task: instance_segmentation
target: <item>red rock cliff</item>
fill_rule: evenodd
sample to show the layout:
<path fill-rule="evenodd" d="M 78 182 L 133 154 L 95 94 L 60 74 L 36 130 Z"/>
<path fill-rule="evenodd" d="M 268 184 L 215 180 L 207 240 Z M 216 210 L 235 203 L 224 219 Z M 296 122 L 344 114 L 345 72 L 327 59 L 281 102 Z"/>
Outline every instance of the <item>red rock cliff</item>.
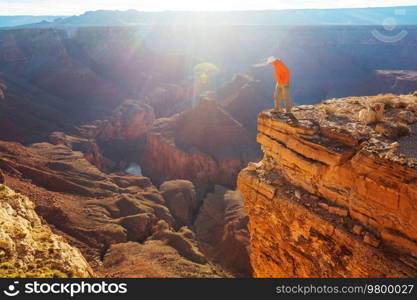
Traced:
<path fill-rule="evenodd" d="M 245 207 L 249 216 L 249 229 L 251 241 L 251 263 L 256 277 L 415 277 L 417 273 L 417 198 L 416 125 L 398 122 L 406 114 L 411 116 L 417 99 L 410 95 L 398 97 L 352 98 L 327 101 L 318 106 L 299 106 L 292 115 L 276 114 L 266 111 L 260 114 L 258 120 L 258 140 L 264 153 L 264 159 L 256 164 L 251 164 L 238 175 L 238 187 L 244 195 Z M 357 122 L 357 115 L 367 101 L 386 103 L 385 119 L 383 123 L 369 126 Z M 386 132 L 383 128 L 401 128 L 405 131 L 385 138 Z M 408 123 L 412 123 L 416 119 L 410 118 Z"/>
<path fill-rule="evenodd" d="M 238 173 L 248 162 L 256 160 L 258 153 L 256 145 L 252 140 L 248 131 L 229 114 L 213 101 L 204 100 L 196 107 L 171 117 L 159 119 L 154 123 L 153 127 L 147 134 L 147 142 L 140 163 L 145 175 L 149 177 L 157 184 L 170 179 L 188 179 L 198 186 L 218 184 L 229 187 L 235 185 L 235 180 Z"/>

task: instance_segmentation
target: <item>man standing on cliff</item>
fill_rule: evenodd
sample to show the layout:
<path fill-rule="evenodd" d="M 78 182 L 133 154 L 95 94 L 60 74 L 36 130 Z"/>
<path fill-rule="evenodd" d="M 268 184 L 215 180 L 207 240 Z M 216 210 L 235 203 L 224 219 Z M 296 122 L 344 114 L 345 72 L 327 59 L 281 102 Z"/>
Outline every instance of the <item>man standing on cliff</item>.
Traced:
<path fill-rule="evenodd" d="M 289 93 L 290 76 L 290 72 L 286 65 L 279 59 L 272 56 L 267 59 L 266 63 L 262 64 L 255 65 L 252 67 L 261 67 L 271 65 L 274 67 L 274 71 L 276 82 L 275 93 L 274 91 L 275 111 L 277 112 L 283 112 L 280 106 L 282 98 L 285 100 L 286 110 L 287 114 L 291 112 L 292 105 L 291 100 Z"/>

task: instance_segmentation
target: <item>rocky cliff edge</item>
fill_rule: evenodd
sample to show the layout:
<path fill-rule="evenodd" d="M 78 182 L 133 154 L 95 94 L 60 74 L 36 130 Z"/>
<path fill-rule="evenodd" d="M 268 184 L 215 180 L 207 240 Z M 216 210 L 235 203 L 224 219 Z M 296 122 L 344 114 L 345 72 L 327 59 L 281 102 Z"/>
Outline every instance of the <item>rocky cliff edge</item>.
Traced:
<path fill-rule="evenodd" d="M 244 195 L 245 208 L 249 216 L 249 228 L 251 243 L 251 263 L 256 277 L 417 277 L 417 151 L 416 96 L 379 95 L 374 97 L 361 97 L 329 100 L 314 106 L 298 106 L 291 115 L 266 111 L 259 115 L 257 141 L 261 144 L 264 156 L 260 163 L 251 164 L 238 175 L 238 187 Z M 372 103 L 384 103 L 384 120 L 368 125 L 359 120 L 360 111 L 369 108 Z"/>

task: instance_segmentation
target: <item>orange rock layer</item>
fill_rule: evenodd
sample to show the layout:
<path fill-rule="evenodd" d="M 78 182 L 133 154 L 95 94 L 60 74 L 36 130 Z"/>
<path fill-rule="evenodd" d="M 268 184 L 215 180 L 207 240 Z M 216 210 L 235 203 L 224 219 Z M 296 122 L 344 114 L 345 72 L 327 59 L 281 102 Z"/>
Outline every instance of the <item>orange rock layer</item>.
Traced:
<path fill-rule="evenodd" d="M 249 230 L 251 238 L 251 263 L 256 277 L 417 277 L 417 170 L 415 166 L 373 153 L 353 131 L 342 130 L 304 118 L 299 114 L 296 120 L 264 112 L 259 115 L 257 140 L 262 146 L 265 158 L 257 164 L 251 164 L 238 175 L 238 187 L 245 197 L 245 207 L 249 216 Z"/>

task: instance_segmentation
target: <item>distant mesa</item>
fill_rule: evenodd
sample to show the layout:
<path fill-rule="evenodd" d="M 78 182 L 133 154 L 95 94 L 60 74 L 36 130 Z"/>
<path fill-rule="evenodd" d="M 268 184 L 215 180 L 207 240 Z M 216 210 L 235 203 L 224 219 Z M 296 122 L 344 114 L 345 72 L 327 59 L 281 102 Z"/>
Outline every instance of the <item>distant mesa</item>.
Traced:
<path fill-rule="evenodd" d="M 395 19 L 397 25 L 410 25 L 417 24 L 414 17 L 417 10 L 417 6 L 404 6 L 400 7 L 360 8 L 325 9 L 303 9 L 281 10 L 242 11 L 208 12 L 167 11 L 159 12 L 148 12 L 133 10 L 120 11 L 116 10 L 103 10 L 89 11 L 78 16 L 62 17 L 42 17 L 30 16 L 25 18 L 21 17 L 0 17 L 0 26 L 16 26 L 25 24 L 30 27 L 85 26 L 133 26 L 154 24 L 161 25 L 182 25 L 186 24 L 219 25 L 334 25 L 378 25 L 387 27 L 387 19 Z M 402 14 L 395 18 L 397 11 L 405 11 L 407 14 Z"/>

